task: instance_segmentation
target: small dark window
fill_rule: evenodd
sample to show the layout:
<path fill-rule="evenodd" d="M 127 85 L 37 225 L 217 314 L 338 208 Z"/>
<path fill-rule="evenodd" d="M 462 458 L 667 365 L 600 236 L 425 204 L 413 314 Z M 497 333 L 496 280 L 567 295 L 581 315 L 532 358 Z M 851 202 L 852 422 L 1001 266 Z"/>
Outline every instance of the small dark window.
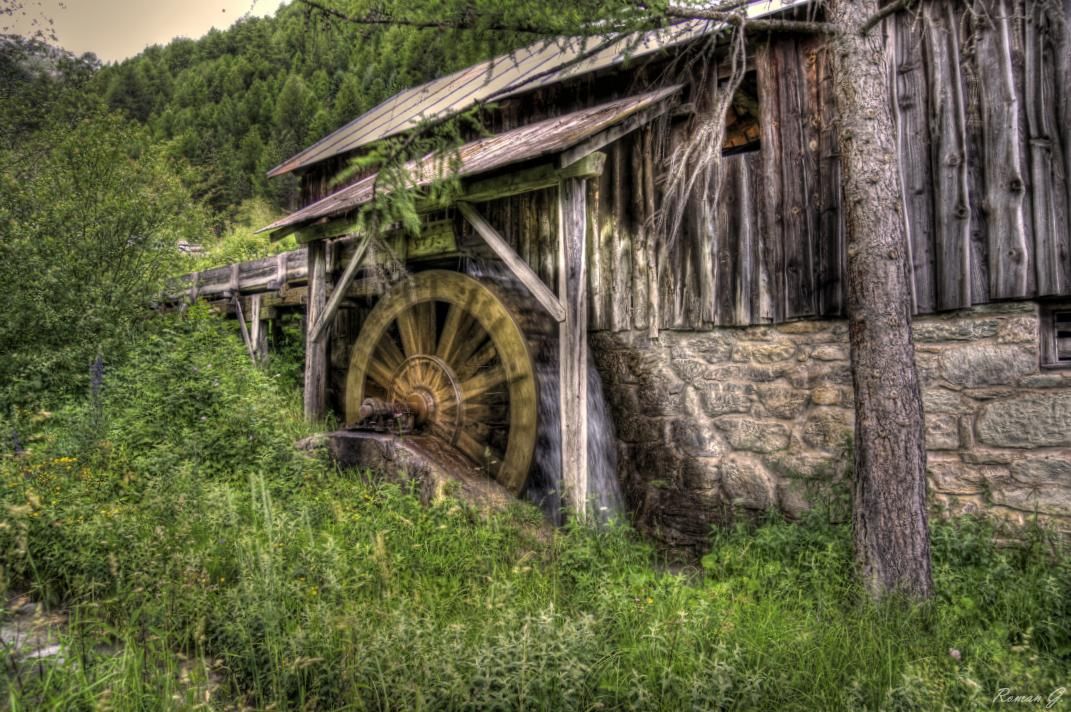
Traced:
<path fill-rule="evenodd" d="M 1053 327 L 1055 334 L 1055 350 L 1056 362 L 1062 364 L 1071 364 L 1071 310 L 1066 311 L 1054 311 L 1053 316 Z"/>
<path fill-rule="evenodd" d="M 1044 366 L 1055 367 L 1071 367 L 1071 304 L 1042 306 L 1041 315 L 1042 360 Z"/>

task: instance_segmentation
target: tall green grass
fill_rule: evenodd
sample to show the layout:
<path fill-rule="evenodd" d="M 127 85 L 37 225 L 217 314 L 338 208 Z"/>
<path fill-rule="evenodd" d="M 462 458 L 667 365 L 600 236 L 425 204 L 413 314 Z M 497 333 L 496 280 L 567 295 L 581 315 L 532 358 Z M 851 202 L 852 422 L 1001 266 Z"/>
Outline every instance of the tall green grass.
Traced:
<path fill-rule="evenodd" d="M 135 709 L 251 707 L 281 709 L 797 709 L 986 709 L 1001 688 L 1045 696 L 1066 682 L 1071 654 L 1071 564 L 1064 546 L 1040 529 L 1004 534 L 983 519 L 936 520 L 933 531 L 937 599 L 925 606 L 865 600 L 853 577 L 849 530 L 818 513 L 795 525 L 775 519 L 715 532 L 703 562 L 689 569 L 671 567 L 626 528 L 552 530 L 527 506 L 488 516 L 450 499 L 426 507 L 403 488 L 296 453 L 289 444 L 303 433 L 295 399 L 270 376 L 250 366 L 235 335 L 201 310 L 165 322 L 125 368 L 107 375 L 103 412 L 91 418 L 84 405 L 46 419 L 28 453 L 0 458 L 3 509 L 0 531 L 4 586 L 72 611 L 64 662 L 13 675 L 14 661 L 6 660 L 5 696 L 11 708 Z"/>

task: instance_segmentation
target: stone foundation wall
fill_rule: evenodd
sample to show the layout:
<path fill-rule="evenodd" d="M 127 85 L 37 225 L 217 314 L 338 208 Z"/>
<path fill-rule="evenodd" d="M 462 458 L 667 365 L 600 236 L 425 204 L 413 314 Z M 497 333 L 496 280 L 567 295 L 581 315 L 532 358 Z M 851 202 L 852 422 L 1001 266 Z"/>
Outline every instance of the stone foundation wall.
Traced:
<path fill-rule="evenodd" d="M 807 508 L 806 481 L 828 481 L 839 476 L 849 459 L 853 417 L 846 321 L 823 320 L 698 332 L 665 332 L 654 342 L 641 332 L 592 333 L 591 344 L 615 421 L 621 479 L 636 527 L 670 547 L 702 548 L 712 526 L 737 514 L 777 508 L 793 518 Z M 914 335 L 925 404 L 931 497 L 952 513 L 985 509 L 1022 521 L 1036 512 L 1063 529 L 1071 529 L 1071 371 L 1039 368 L 1039 316 L 1035 302 L 991 305 L 915 320 Z"/>

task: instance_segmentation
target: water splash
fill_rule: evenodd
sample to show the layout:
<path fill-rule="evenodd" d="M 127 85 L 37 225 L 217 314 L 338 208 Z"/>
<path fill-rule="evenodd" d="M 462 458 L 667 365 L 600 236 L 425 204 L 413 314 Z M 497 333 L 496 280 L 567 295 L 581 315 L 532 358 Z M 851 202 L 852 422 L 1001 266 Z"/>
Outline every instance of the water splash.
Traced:
<path fill-rule="evenodd" d="M 587 356 L 588 379 L 587 388 L 588 428 L 588 506 L 596 523 L 603 525 L 622 518 L 624 512 L 623 497 L 618 477 L 617 446 L 612 416 L 605 398 L 601 378 L 589 348 Z"/>

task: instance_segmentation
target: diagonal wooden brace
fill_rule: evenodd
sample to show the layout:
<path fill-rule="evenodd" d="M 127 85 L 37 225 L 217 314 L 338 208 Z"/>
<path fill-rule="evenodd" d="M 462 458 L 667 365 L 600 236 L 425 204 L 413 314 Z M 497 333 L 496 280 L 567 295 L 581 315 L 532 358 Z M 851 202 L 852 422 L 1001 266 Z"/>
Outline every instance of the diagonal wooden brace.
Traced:
<path fill-rule="evenodd" d="M 325 332 L 327 324 L 331 322 L 364 257 L 370 242 L 371 235 L 367 233 L 358 245 L 338 283 L 337 283 L 323 312 L 317 320 L 314 326 L 310 337 L 312 341 L 319 341 Z"/>
<path fill-rule="evenodd" d="M 505 240 L 483 217 L 470 203 L 458 202 L 457 208 L 476 231 L 532 294 L 535 298 L 558 323 L 566 320 L 566 310 L 554 294 L 531 268 L 510 246 Z"/>

